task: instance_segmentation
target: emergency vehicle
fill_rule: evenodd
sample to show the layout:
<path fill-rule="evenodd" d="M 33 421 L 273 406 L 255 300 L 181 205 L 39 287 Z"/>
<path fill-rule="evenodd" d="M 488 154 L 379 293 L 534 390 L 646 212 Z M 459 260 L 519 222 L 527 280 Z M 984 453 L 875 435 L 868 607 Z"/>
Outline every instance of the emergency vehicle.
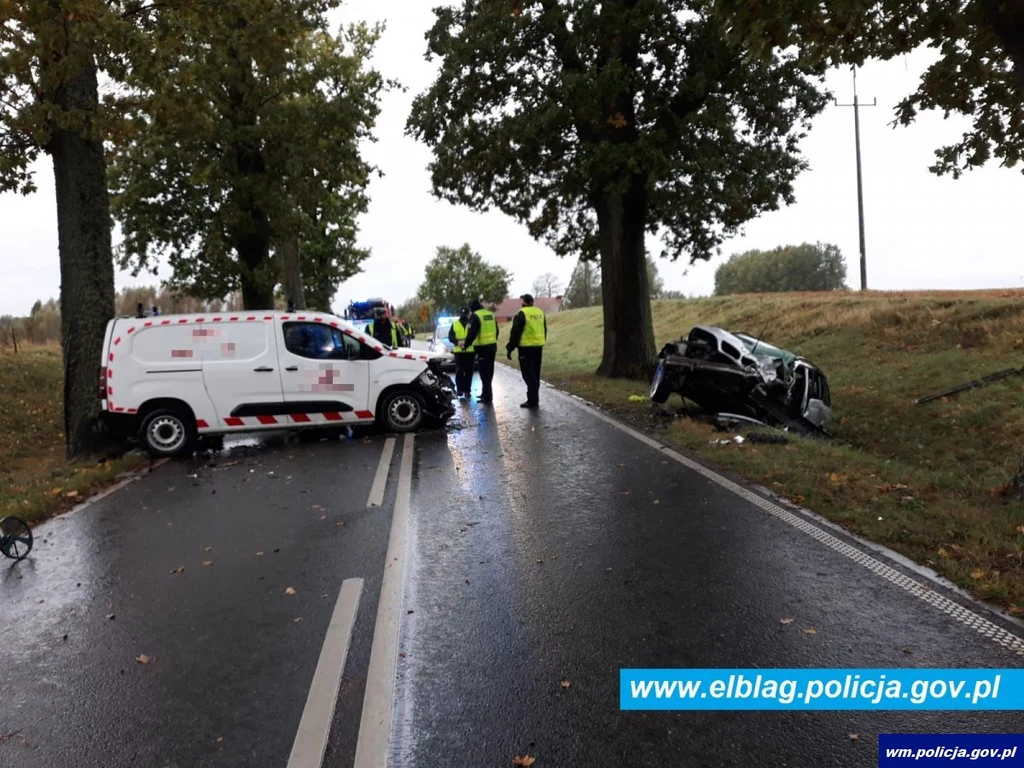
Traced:
<path fill-rule="evenodd" d="M 273 429 L 299 429 L 376 423 L 393 432 L 410 432 L 425 426 L 441 426 L 454 414 L 452 381 L 441 372 L 448 355 L 391 348 L 383 345 L 352 324 L 328 313 L 258 311 L 215 314 L 173 315 L 115 319 L 108 322 L 99 372 L 99 395 L 105 421 L 118 435 L 136 435 L 152 455 L 165 456 L 190 452 L 198 436 Z"/>

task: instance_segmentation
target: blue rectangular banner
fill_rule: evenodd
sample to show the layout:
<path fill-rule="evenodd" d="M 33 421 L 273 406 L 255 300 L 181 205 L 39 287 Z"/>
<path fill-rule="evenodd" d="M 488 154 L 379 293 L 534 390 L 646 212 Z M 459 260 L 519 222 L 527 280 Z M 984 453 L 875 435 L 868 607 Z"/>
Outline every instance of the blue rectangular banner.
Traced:
<path fill-rule="evenodd" d="M 1024 669 L 621 669 L 620 674 L 620 710 L 1024 710 Z"/>
<path fill-rule="evenodd" d="M 896 768 L 904 766 L 923 768 L 961 761 L 983 766 L 1024 766 L 1024 734 L 880 734 L 879 739 L 879 768 Z"/>

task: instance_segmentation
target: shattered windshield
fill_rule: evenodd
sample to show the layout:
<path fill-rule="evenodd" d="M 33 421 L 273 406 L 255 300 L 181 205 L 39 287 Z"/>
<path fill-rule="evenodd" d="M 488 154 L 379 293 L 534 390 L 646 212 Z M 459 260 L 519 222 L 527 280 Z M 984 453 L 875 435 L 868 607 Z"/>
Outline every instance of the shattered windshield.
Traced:
<path fill-rule="evenodd" d="M 744 333 L 734 333 L 734 335 L 742 341 L 746 347 L 748 351 L 759 356 L 764 356 L 774 358 L 781 358 L 785 363 L 789 363 L 799 357 L 793 353 L 774 346 L 762 340 L 758 341 L 756 338 Z"/>

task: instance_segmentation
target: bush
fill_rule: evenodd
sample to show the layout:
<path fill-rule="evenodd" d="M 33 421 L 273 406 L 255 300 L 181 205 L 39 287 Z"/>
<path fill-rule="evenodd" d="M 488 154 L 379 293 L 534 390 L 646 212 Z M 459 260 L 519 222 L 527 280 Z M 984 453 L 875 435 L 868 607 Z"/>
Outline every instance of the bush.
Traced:
<path fill-rule="evenodd" d="M 846 264 L 837 245 L 823 243 L 811 244 L 805 243 L 800 245 L 780 246 L 771 250 L 753 250 L 734 255 L 717 269 L 715 275 L 715 295 L 806 291 L 827 291 L 848 290 L 846 283 Z"/>

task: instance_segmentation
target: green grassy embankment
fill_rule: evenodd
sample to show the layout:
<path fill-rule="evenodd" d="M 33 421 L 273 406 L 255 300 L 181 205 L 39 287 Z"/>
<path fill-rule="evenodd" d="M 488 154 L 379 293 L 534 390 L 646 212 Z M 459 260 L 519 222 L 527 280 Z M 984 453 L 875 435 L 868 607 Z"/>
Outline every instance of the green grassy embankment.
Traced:
<path fill-rule="evenodd" d="M 113 482 L 120 473 L 143 465 L 147 460 L 139 455 L 127 455 L 119 459 L 68 461 L 64 452 L 61 351 L 59 347 L 23 345 L 16 355 L 11 348 L 0 349 L 0 517 L 14 515 L 34 523 L 67 509 L 82 501 L 92 493 Z"/>
<path fill-rule="evenodd" d="M 1015 377 L 929 404 L 915 405 L 912 400 L 996 371 L 1024 365 L 1024 290 L 979 292 L 753 295 L 653 303 L 657 345 L 684 336 L 695 323 L 748 332 L 805 356 L 820 366 L 829 378 L 835 416 L 833 446 L 796 438 L 787 445 L 712 445 L 722 435 L 700 420 L 655 418 L 651 403 L 629 403 L 630 394 L 647 395 L 647 382 L 608 381 L 592 375 L 601 356 L 602 322 L 600 308 L 571 311 L 552 316 L 543 374 L 545 380 L 597 404 L 629 422 L 656 431 L 659 438 L 721 468 L 735 472 L 867 538 L 883 544 L 931 568 L 978 596 L 1024 615 L 1024 503 L 1007 499 L 999 493 L 1016 469 L 1024 446 L 1024 377 Z M 667 406 L 679 407 L 678 395 Z"/>

